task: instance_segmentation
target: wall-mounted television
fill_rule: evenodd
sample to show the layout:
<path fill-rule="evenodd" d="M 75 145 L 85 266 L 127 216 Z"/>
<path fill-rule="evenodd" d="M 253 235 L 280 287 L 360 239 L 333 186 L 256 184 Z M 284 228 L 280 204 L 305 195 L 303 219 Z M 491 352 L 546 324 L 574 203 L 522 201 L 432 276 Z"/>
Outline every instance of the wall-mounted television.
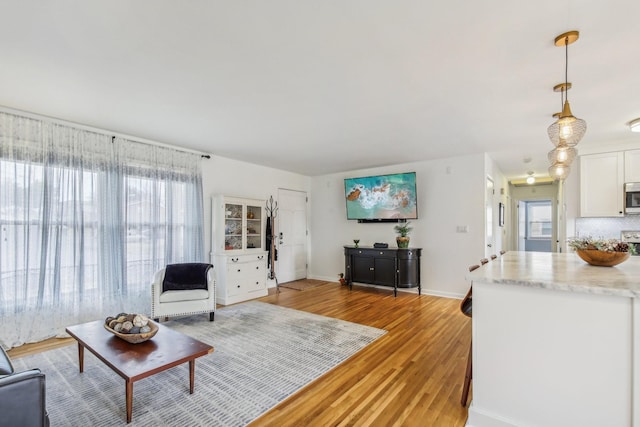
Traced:
<path fill-rule="evenodd" d="M 344 179 L 347 219 L 362 222 L 397 222 L 405 220 L 418 218 L 417 209 L 416 172 L 402 173 Z"/>

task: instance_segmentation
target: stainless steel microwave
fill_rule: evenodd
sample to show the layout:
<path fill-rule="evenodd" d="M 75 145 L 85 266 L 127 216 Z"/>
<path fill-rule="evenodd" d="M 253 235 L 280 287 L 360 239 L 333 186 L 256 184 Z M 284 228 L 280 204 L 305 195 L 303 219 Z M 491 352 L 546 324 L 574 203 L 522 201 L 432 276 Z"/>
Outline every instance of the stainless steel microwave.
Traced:
<path fill-rule="evenodd" d="M 625 214 L 640 214 L 640 183 L 625 183 L 624 191 L 625 195 Z"/>

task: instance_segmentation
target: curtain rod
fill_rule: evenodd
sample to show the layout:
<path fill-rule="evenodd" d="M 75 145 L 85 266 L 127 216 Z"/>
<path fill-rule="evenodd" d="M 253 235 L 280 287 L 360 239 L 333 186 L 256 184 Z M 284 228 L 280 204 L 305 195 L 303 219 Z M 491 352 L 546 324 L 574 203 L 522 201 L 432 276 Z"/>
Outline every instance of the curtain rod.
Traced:
<path fill-rule="evenodd" d="M 0 105 L 0 111 L 10 114 L 19 115 L 33 119 L 46 121 L 57 124 L 76 127 L 80 129 L 89 131 L 105 135 L 112 135 L 112 141 L 117 137 L 127 139 L 135 142 L 139 142 L 144 144 L 158 146 L 195 154 L 200 154 L 202 158 L 210 159 L 211 155 L 202 151 L 190 149 L 133 136 L 125 134 L 109 131 L 99 128 L 81 124 L 70 121 L 39 114 L 16 109 Z"/>

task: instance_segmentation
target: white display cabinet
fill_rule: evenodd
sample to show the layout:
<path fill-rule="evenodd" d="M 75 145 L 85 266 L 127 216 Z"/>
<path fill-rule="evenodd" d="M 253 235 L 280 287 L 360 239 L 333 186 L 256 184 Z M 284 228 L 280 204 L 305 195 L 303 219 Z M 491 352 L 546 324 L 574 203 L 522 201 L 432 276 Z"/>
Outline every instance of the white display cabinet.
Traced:
<path fill-rule="evenodd" d="M 218 195 L 213 198 L 212 211 L 212 262 L 215 266 L 216 276 L 217 303 L 227 305 L 268 295 L 266 281 L 267 273 L 266 269 L 267 253 L 264 249 L 265 227 L 264 202 L 260 200 L 248 199 Z"/>

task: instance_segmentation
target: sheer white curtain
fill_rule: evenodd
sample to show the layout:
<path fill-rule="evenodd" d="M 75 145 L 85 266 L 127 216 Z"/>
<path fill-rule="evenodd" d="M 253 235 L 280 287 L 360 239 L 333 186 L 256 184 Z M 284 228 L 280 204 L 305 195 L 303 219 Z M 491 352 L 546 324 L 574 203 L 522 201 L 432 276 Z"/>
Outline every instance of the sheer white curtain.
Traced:
<path fill-rule="evenodd" d="M 169 263 L 184 262 L 203 262 L 203 220 L 201 160 L 199 155 L 109 136 L 56 123 L 0 112 L 0 326 L 0 345 L 7 348 L 63 334 L 66 326 L 123 312 L 150 312 L 150 283 L 156 270 Z"/>

